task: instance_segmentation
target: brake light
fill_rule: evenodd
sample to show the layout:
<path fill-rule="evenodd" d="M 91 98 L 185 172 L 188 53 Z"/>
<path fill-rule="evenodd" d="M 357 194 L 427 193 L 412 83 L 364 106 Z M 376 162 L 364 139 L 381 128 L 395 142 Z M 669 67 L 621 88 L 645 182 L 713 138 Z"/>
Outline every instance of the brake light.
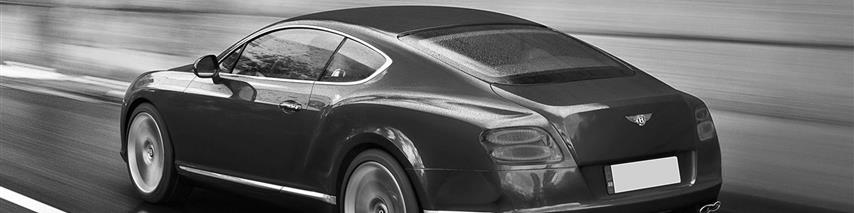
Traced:
<path fill-rule="evenodd" d="M 562 159 L 562 155 L 556 144 L 548 133 L 539 128 L 533 127 L 513 127 L 486 131 L 483 135 L 483 145 L 490 153 L 490 155 L 496 162 L 510 164 L 525 164 L 555 162 Z"/>
<path fill-rule="evenodd" d="M 700 141 L 705 141 L 711 139 L 715 137 L 716 133 L 715 127 L 711 117 L 710 113 L 707 108 L 699 108 L 695 110 L 694 115 L 697 122 L 697 131 L 698 137 Z"/>

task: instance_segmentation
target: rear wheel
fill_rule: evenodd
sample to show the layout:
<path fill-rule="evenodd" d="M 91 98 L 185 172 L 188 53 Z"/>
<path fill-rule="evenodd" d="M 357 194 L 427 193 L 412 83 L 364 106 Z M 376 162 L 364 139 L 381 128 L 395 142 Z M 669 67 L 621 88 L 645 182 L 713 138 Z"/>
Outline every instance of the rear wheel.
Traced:
<path fill-rule="evenodd" d="M 189 192 L 191 187 L 183 183 L 174 168 L 172 145 L 164 124 L 156 109 L 153 105 L 143 103 L 135 108 L 132 114 L 132 119 L 128 126 L 127 143 L 127 162 L 128 170 L 136 190 L 145 201 L 156 203 L 182 200 Z"/>
<path fill-rule="evenodd" d="M 349 165 L 343 184 L 340 201 L 341 211 L 345 213 L 410 213 L 419 212 L 418 204 L 410 182 L 404 170 L 391 155 L 379 150 L 371 150 L 360 153 Z"/>

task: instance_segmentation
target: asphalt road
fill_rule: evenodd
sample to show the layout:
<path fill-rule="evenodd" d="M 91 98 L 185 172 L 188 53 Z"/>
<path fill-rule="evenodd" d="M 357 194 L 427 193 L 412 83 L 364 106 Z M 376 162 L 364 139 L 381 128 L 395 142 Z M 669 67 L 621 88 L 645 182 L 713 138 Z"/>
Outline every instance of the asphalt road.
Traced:
<path fill-rule="evenodd" d="M 31 92 L 0 86 L 0 186 L 4 187 L 67 212 L 266 212 L 270 211 L 293 212 L 289 207 L 271 203 L 266 199 L 210 189 L 196 189 L 186 203 L 169 206 L 157 206 L 144 203 L 133 194 L 124 163 L 118 155 L 119 145 L 118 121 L 119 105 L 113 103 L 77 100 Z M 713 112 L 718 123 L 721 140 L 727 140 L 723 145 L 725 187 L 720 198 L 724 203 L 722 212 L 834 212 L 828 209 L 850 206 L 850 200 L 840 204 L 836 198 L 791 195 L 790 190 L 823 190 L 827 194 L 843 199 L 851 197 L 851 155 L 852 145 L 845 133 L 834 132 L 818 139 L 834 140 L 816 148 L 797 144 L 802 138 L 786 139 L 793 134 L 807 137 L 815 130 L 824 131 L 828 127 L 763 117 L 721 112 Z M 17 212 L 25 210 L 0 199 L 0 212 Z M 776 186 L 790 187 L 789 191 L 774 191 Z M 803 128 L 801 132 L 784 132 L 788 128 Z M 776 137 L 762 138 L 779 132 L 786 133 Z M 820 202 L 805 205 L 804 200 Z M 836 127 L 836 131 L 844 131 L 846 127 Z M 805 148 L 810 154 L 801 153 Z"/>
<path fill-rule="evenodd" d="M 87 102 L 47 95 L 25 92 L 0 86 L 0 186 L 24 195 L 67 212 L 245 212 L 289 212 L 287 207 L 275 205 L 262 199 L 250 198 L 244 195 L 212 190 L 195 190 L 184 204 L 168 206 L 157 206 L 144 203 L 134 194 L 125 166 L 118 153 L 120 147 L 118 121 L 120 105 L 103 102 Z M 0 212 L 16 212 L 24 210 L 3 200 L 0 204 Z"/>

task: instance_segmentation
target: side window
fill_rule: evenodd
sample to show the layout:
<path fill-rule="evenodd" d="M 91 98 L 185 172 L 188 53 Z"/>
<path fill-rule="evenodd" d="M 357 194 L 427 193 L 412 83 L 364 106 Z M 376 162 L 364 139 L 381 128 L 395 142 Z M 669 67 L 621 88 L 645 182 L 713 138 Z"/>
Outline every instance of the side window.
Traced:
<path fill-rule="evenodd" d="M 243 48 L 243 45 L 237 48 L 223 59 L 220 63 L 219 66 L 220 72 L 227 73 L 231 73 L 232 69 L 233 68 L 241 53 Z"/>
<path fill-rule="evenodd" d="M 379 53 L 370 48 L 352 40 L 347 39 L 337 52 L 336 52 L 327 68 L 325 73 L 321 80 L 322 81 L 333 82 L 346 82 L 362 80 L 370 76 L 386 62 L 386 58 Z"/>
<path fill-rule="evenodd" d="M 232 73 L 244 75 L 266 77 L 302 80 L 314 80 L 318 79 L 325 65 L 343 38 L 342 36 L 323 31 L 308 29 L 285 29 L 287 30 L 276 31 L 259 37 L 245 45 L 241 56 L 237 61 Z"/>

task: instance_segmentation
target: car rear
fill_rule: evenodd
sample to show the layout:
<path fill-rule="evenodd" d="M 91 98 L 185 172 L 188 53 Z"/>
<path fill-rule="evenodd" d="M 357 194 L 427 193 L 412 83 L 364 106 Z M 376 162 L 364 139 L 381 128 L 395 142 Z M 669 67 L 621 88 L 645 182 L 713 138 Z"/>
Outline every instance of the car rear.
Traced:
<path fill-rule="evenodd" d="M 718 210 L 717 196 L 721 185 L 720 150 L 711 116 L 705 104 L 697 98 L 674 89 L 649 75 L 598 49 L 562 33 L 536 26 L 500 25 L 482 25 L 424 30 L 404 36 L 401 40 L 474 77 L 489 83 L 497 96 L 537 112 L 549 121 L 548 128 L 519 126 L 485 131 L 480 141 L 495 160 L 496 168 L 491 171 L 470 172 L 475 176 L 483 176 L 486 182 L 494 182 L 500 190 L 491 207 L 455 206 L 448 210 L 470 210 L 536 212 L 568 211 L 575 212 L 656 212 L 678 210 Z M 490 190 L 485 186 L 477 190 Z"/>

